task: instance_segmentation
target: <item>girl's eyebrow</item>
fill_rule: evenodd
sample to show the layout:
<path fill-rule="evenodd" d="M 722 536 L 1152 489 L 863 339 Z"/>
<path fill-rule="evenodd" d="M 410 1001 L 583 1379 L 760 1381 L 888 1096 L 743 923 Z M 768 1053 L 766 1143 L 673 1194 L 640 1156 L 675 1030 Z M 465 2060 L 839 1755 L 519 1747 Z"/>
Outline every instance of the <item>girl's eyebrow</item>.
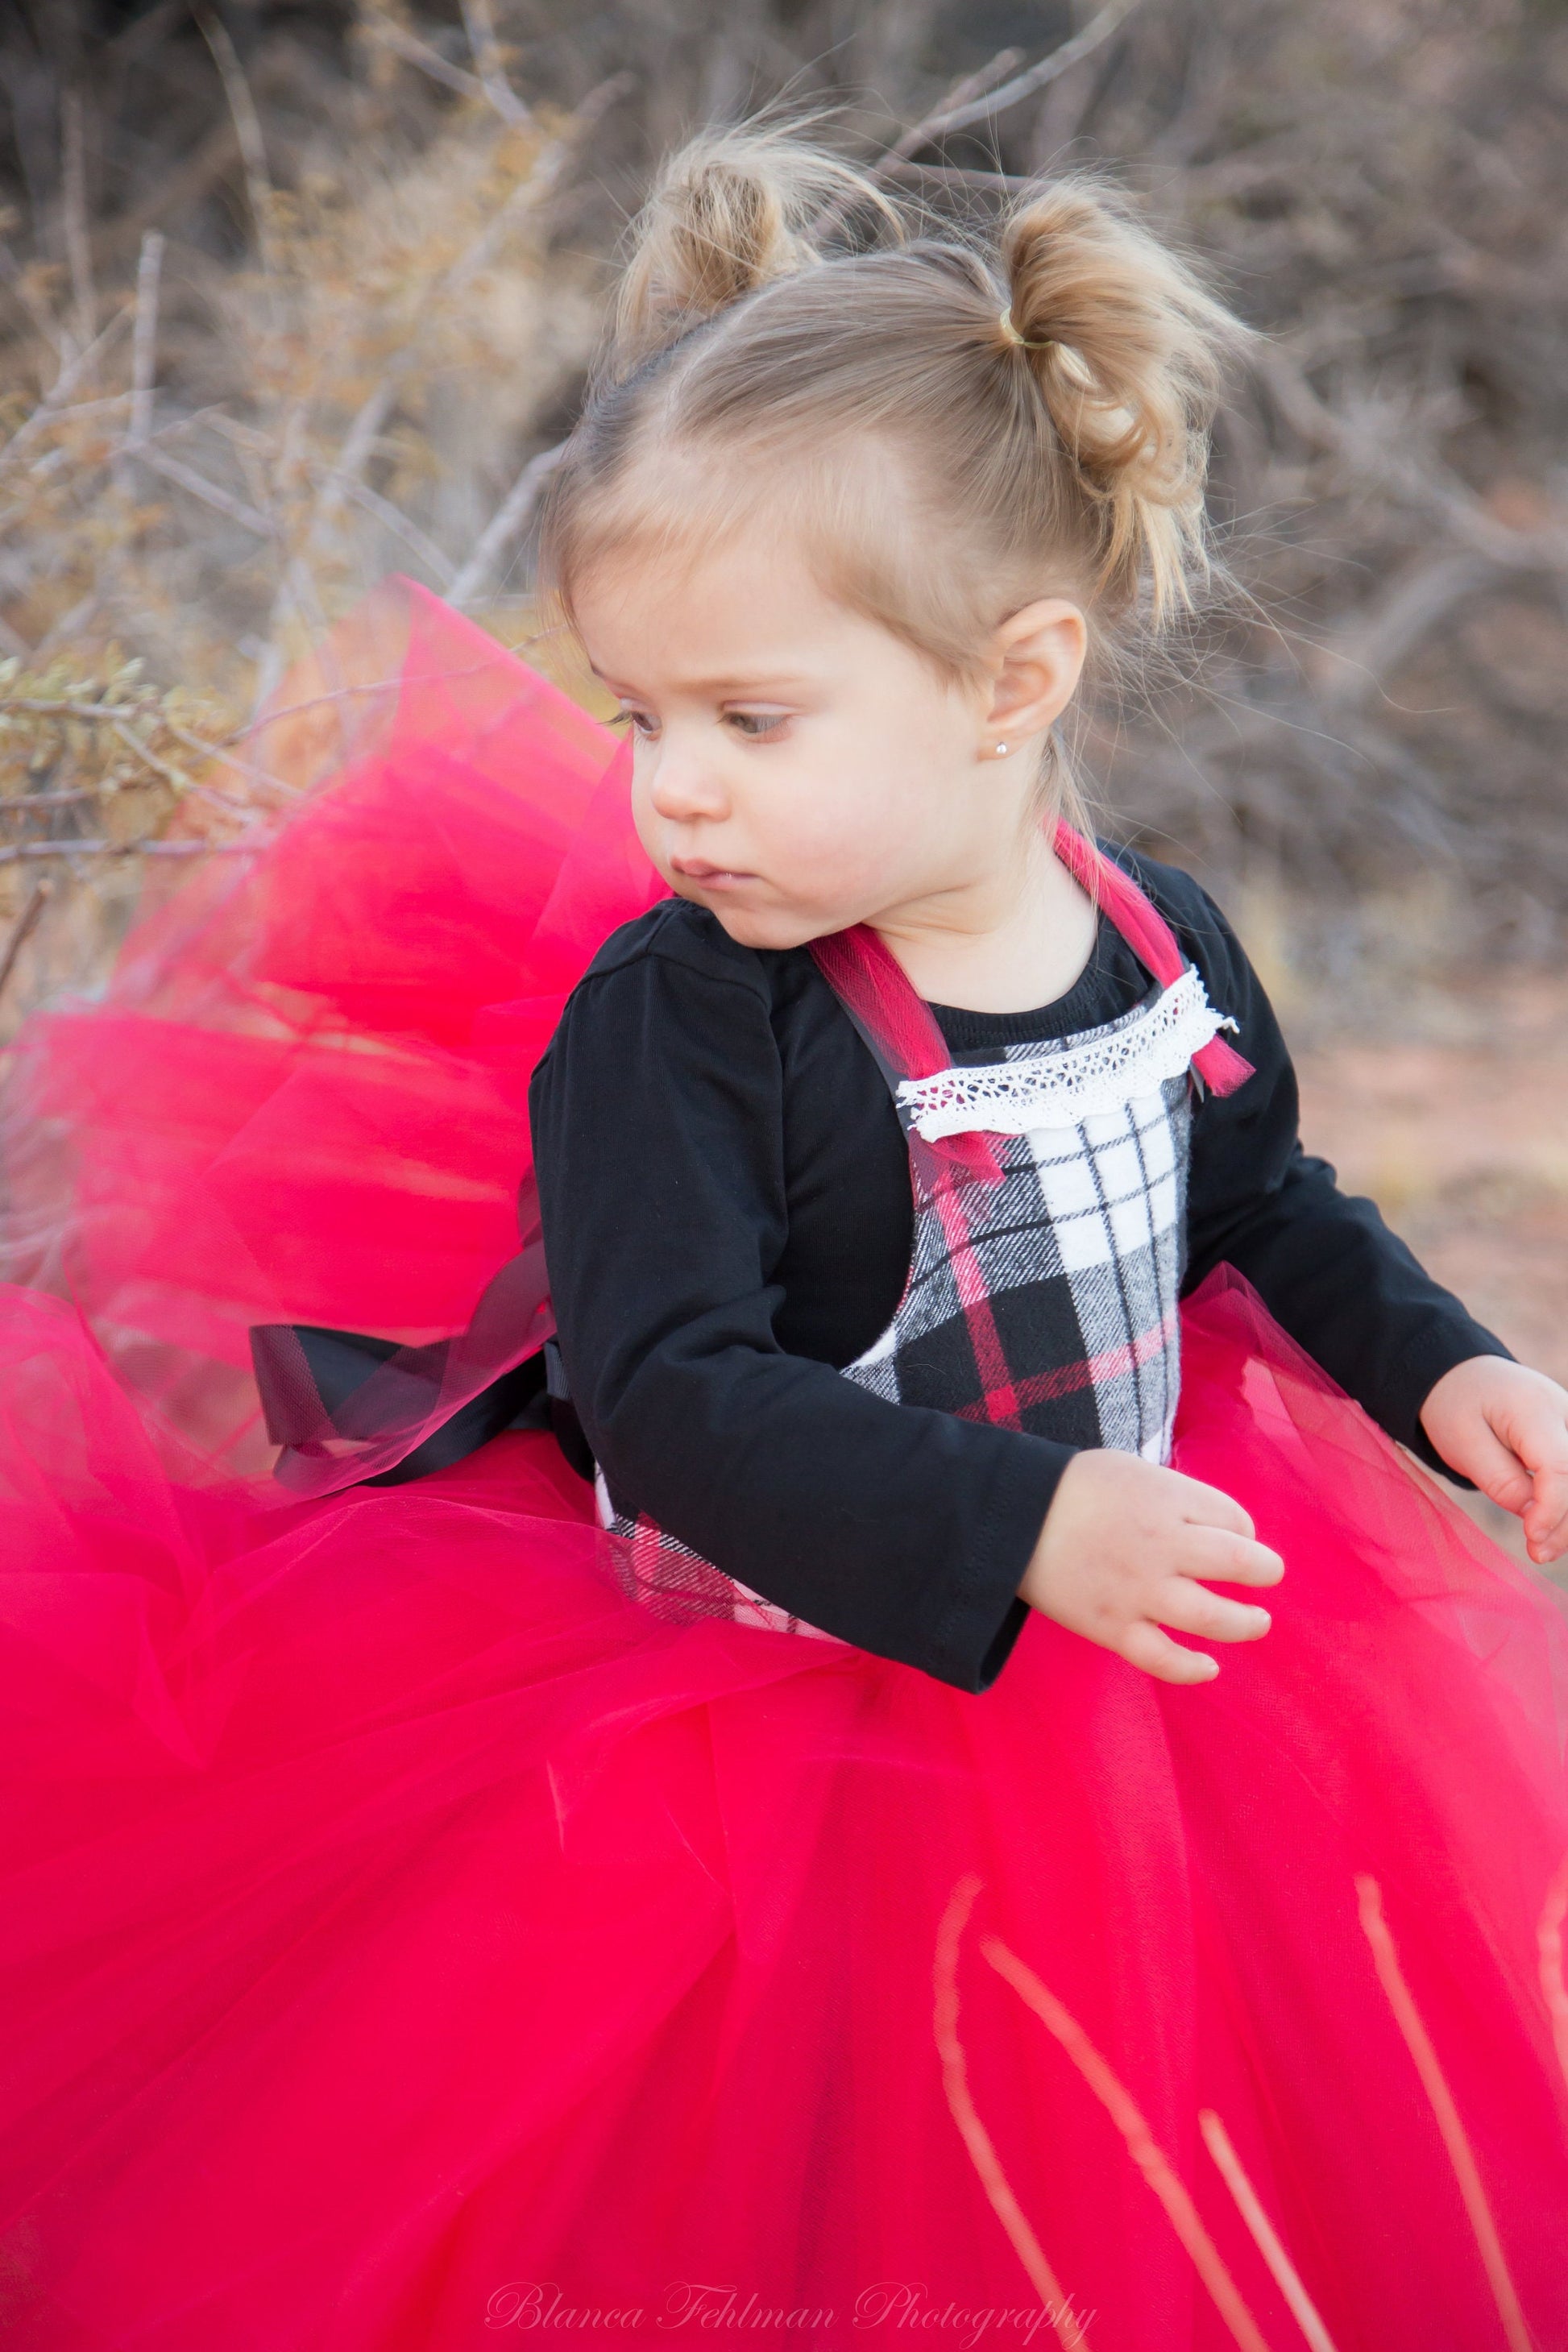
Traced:
<path fill-rule="evenodd" d="M 745 693 L 759 694 L 769 688 L 798 688 L 811 682 L 798 674 L 782 672 L 745 676 L 681 678 L 673 681 L 676 691 L 684 693 L 711 696 L 716 698 Z M 628 696 L 636 693 L 637 689 L 622 686 L 590 663 L 589 667 L 594 676 L 611 691 Z"/>

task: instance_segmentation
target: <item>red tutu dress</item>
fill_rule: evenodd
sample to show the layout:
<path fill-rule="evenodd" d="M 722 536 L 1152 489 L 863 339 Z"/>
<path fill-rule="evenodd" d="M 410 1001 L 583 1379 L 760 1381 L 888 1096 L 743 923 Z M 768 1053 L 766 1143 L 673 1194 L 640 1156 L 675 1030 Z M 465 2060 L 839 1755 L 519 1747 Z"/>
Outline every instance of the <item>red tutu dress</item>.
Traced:
<path fill-rule="evenodd" d="M 432 1475 L 374 1486 L 537 1349 L 549 1326 L 536 1235 L 516 1230 L 529 1072 L 599 941 L 656 898 L 607 736 L 480 633 L 405 583 L 378 594 L 271 745 L 323 773 L 268 848 L 211 857 L 132 933 L 106 996 L 32 1020 L 11 1057 L 4 1129 L 10 1288 L 0 1295 L 0 2336 L 17 2352 L 460 2352 L 510 2333 L 600 2342 L 1056 2344 L 1102 2352 L 1549 2352 L 1568 2347 L 1567 1625 L 1553 1589 L 1500 1553 L 1223 1271 L 1184 1306 L 1175 1465 L 1237 1496 L 1289 1564 L 1267 1640 L 1226 1654 L 1214 1685 L 1175 1689 L 1036 1616 L 991 1689 L 971 1696 L 890 1660 L 738 1616 L 664 1614 L 638 1597 L 636 1554 L 543 1431 L 510 1430 Z M 250 1369 L 252 1328 L 374 1334 L 384 1360 L 342 1412 L 302 1379 L 281 1482 Z"/>

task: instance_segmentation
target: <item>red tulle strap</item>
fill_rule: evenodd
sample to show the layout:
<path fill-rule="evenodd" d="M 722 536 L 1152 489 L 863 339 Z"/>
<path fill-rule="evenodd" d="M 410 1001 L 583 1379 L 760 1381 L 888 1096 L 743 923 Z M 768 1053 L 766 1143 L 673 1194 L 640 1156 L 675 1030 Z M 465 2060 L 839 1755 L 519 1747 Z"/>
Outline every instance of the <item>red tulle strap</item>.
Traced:
<path fill-rule="evenodd" d="M 809 948 L 825 978 L 872 1044 L 879 1058 L 900 1078 L 922 1078 L 948 1067 L 952 1056 L 939 1024 L 881 938 L 868 925 L 859 924 L 847 930 L 813 940 Z"/>
<path fill-rule="evenodd" d="M 1194 1054 L 1193 1062 L 1212 1095 L 1224 1096 L 1231 1094 L 1254 1075 L 1255 1067 L 1223 1038 L 1216 1035 Z"/>
<path fill-rule="evenodd" d="M 1174 931 L 1152 902 L 1126 872 L 1062 819 L 1058 819 L 1054 844 L 1057 855 L 1080 886 L 1094 894 L 1131 948 L 1164 988 L 1175 983 L 1187 965 Z M 1228 1096 L 1254 1074 L 1254 1066 L 1217 1034 L 1194 1054 L 1193 1063 L 1211 1093 Z"/>
<path fill-rule="evenodd" d="M 1077 882 L 1098 899 L 1130 946 L 1163 987 L 1173 983 L 1185 969 L 1185 961 L 1172 928 L 1135 882 L 1092 843 L 1060 818 L 1057 821 L 1055 852 Z"/>
<path fill-rule="evenodd" d="M 880 1067 L 897 1102 L 900 1079 L 928 1077 L 949 1066 L 951 1054 L 938 1022 L 881 938 L 865 924 L 808 942 L 812 955 Z M 990 1137 L 975 1130 L 931 1142 L 911 1134 L 910 1150 L 917 1157 L 944 1164 L 948 1174 L 994 1184 L 1002 1179 L 1002 1165 Z"/>

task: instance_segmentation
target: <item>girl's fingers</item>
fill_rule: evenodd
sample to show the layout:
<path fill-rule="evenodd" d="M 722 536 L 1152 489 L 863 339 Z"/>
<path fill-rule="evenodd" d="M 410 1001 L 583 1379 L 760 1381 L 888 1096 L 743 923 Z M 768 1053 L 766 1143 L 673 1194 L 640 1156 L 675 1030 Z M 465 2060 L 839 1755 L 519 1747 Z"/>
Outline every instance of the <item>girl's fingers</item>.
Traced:
<path fill-rule="evenodd" d="M 1544 1381 L 1531 1386 L 1508 1412 L 1489 1423 L 1489 1430 L 1515 1462 L 1522 1491 L 1517 1500 L 1498 1497 L 1521 1514 L 1531 1556 L 1540 1563 L 1558 1557 L 1568 1536 L 1568 1412 L 1563 1390 Z"/>
<path fill-rule="evenodd" d="M 1285 1571 L 1281 1555 L 1249 1537 L 1201 1526 L 1187 1526 L 1173 1549 L 1173 1566 L 1178 1575 L 1215 1581 L 1268 1587 L 1279 1581 Z"/>
<path fill-rule="evenodd" d="M 1191 1685 L 1213 1680 L 1219 1671 L 1217 1662 L 1200 1652 L 1187 1650 L 1153 1624 L 1141 1619 L 1128 1627 L 1120 1647 L 1121 1654 L 1137 1668 L 1166 1683 Z"/>
<path fill-rule="evenodd" d="M 1178 1490 L 1175 1499 L 1181 1517 L 1192 1524 L 1224 1531 L 1250 1540 L 1257 1533 L 1253 1520 L 1243 1506 L 1222 1490 L 1173 1470 L 1166 1470 L 1165 1476 L 1175 1481 Z"/>
<path fill-rule="evenodd" d="M 1523 1512 L 1526 1531 L 1532 1538 L 1554 1532 L 1568 1517 L 1568 1459 L 1552 1458 L 1535 1462 L 1531 1496 Z M 1568 1456 L 1568 1445 L 1561 1449 Z"/>
<path fill-rule="evenodd" d="M 1476 1485 L 1491 1501 L 1521 1518 L 1530 1507 L 1534 1492 L 1534 1484 L 1529 1473 L 1516 1465 L 1510 1475 L 1479 1475 L 1473 1467 L 1467 1470 Z"/>
<path fill-rule="evenodd" d="M 1568 1548 L 1568 1497 L 1561 1498 L 1564 1505 L 1554 1517 L 1540 1507 L 1541 1487 L 1539 1478 L 1536 1486 L 1536 1498 L 1523 1513 L 1523 1524 L 1531 1558 L 1542 1564 L 1559 1559 Z"/>
<path fill-rule="evenodd" d="M 1509 1444 L 1499 1436 L 1489 1423 L 1477 1414 L 1463 1456 L 1450 1465 L 1473 1481 L 1493 1502 L 1517 1514 L 1523 1511 L 1534 1488 L 1529 1469 Z"/>
<path fill-rule="evenodd" d="M 1150 1601 L 1147 1614 L 1163 1625 L 1208 1640 L 1237 1642 L 1257 1640 L 1269 1631 L 1272 1620 L 1267 1609 L 1226 1598 L 1189 1577 L 1179 1575 L 1169 1578 Z"/>

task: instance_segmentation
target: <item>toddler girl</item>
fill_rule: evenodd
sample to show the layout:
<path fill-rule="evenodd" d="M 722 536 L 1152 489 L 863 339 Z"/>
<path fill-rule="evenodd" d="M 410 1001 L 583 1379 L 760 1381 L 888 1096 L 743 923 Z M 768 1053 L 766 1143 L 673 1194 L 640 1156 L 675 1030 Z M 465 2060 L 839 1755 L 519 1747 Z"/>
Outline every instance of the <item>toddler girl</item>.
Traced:
<path fill-rule="evenodd" d="M 404 594 L 398 699 L 268 853 L 184 891 L 133 939 L 106 1002 L 33 1025 L 12 1079 L 13 1236 L 32 1233 L 35 1284 L 5 1295 L 0 1372 L 16 1553 L 0 1673 L 17 1781 L 0 1909 L 14 2058 L 0 2162 L 5 2288 L 28 2347 L 458 2347 L 502 2328 L 844 2346 L 875 2336 L 1143 2352 L 1568 2345 L 1568 2024 L 1562 1610 L 1411 1465 L 1411 1453 L 1520 1511 L 1538 1562 L 1568 1549 L 1568 1395 L 1517 1362 L 1300 1143 L 1291 1065 L 1263 990 L 1219 908 L 1179 869 L 1091 840 L 1059 744 L 1084 670 L 1181 612 L 1203 579 L 1205 437 L 1235 322 L 1120 204 L 1072 183 L 1030 193 L 991 247 L 911 236 L 874 188 L 776 128 L 701 142 L 669 167 L 627 270 L 613 346 L 553 482 L 546 560 L 633 746 L 605 774 L 595 729 L 426 596 Z M 247 1323 L 281 1482 L 268 1496 L 239 1336 Z M 39 1136 L 69 1156 L 68 1209 L 44 1219 Z M 528 1158 L 521 1245 L 491 1213 Z"/>
<path fill-rule="evenodd" d="M 1231 1501 L 1165 1469 L 1177 1393 L 1178 1297 L 1222 1260 L 1249 1277 L 1285 1328 L 1396 1438 L 1523 1508 L 1535 1558 L 1568 1549 L 1568 1394 L 1512 1361 L 1297 1141 L 1295 1080 L 1270 1006 L 1223 915 L 1185 875 L 1142 858 L 1121 861 L 1175 932 L 1173 970 L 1138 960 L 1148 915 L 1071 832 L 1054 837 L 1065 794 L 1055 735 L 1092 642 L 1143 605 L 1157 625 L 1204 568 L 1204 438 L 1229 320 L 1168 254 L 1088 189 L 1062 185 L 1016 210 L 1002 238 L 1002 278 L 963 248 L 924 243 L 814 269 L 792 226 L 835 194 L 826 160 L 757 134 L 677 162 L 626 281 L 616 357 L 557 478 L 550 549 L 590 658 L 637 740 L 632 799 L 640 842 L 676 897 L 609 941 L 571 1002 L 530 1098 L 560 1344 L 611 1524 L 631 1538 L 639 1581 L 685 1591 L 693 1551 L 763 1590 L 773 1606 L 973 1691 L 994 1679 L 1030 1605 L 1170 1681 L 1206 1679 L 1217 1663 L 1165 1633 L 1256 1639 L 1268 1615 L 1197 1580 L 1272 1585 L 1281 1566 Z M 972 1257 L 953 1265 L 921 1144 L 966 1131 L 1011 1139 Z M 929 1035 L 935 1072 L 903 1093 L 810 948 L 847 934 L 871 957 L 865 984 Z M 1223 1049 L 1194 1118 L 1186 1068 L 1232 1028 L 1253 1074 Z M 965 1279 L 984 1289 L 1005 1401 L 978 1349 Z M 914 1216 L 900 1109 L 916 1141 Z"/>

